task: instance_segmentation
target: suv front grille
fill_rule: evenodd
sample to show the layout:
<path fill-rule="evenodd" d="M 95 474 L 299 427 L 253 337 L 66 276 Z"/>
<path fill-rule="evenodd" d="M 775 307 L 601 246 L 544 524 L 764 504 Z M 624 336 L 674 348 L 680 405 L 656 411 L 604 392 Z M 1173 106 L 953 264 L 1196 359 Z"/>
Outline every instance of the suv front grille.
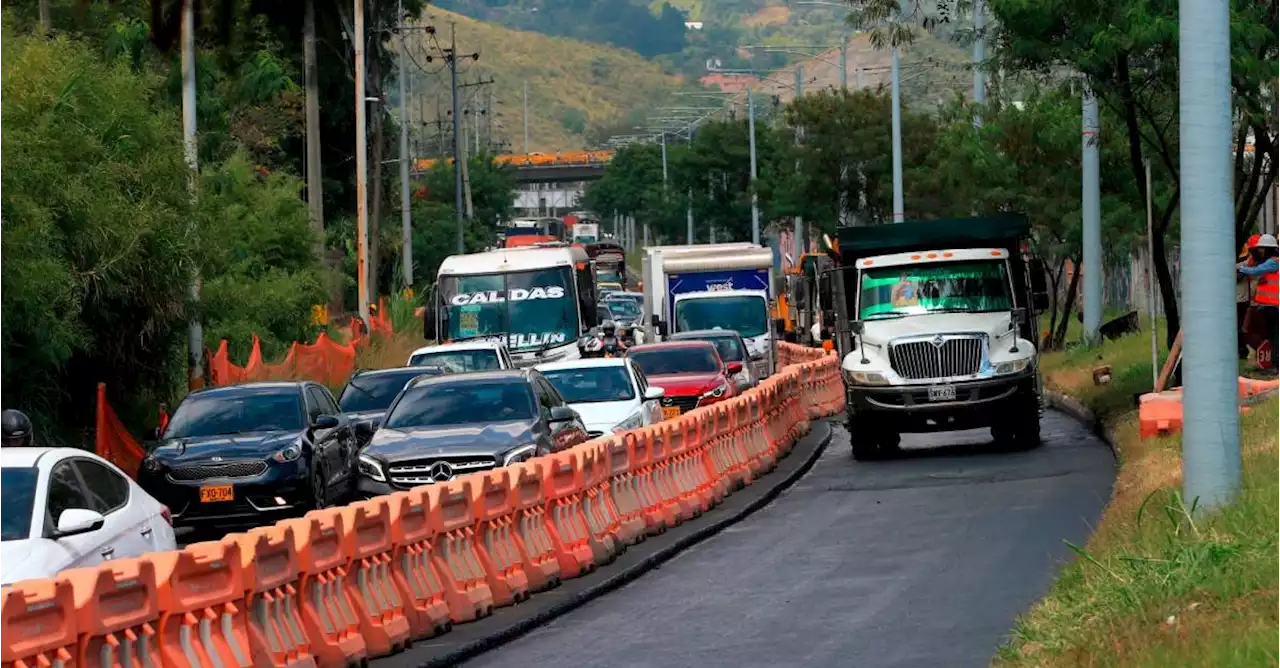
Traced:
<path fill-rule="evenodd" d="M 679 407 L 681 414 L 690 411 L 697 407 L 699 399 L 697 396 L 664 396 L 661 400 L 661 404 L 664 408 L 669 407 Z"/>
<path fill-rule="evenodd" d="M 448 481 L 461 474 L 490 469 L 497 467 L 497 458 L 489 456 L 443 456 L 398 462 L 388 467 L 389 480 L 394 486 L 405 489 L 425 484 Z"/>
<path fill-rule="evenodd" d="M 938 337 L 933 339 L 919 340 L 895 343 L 890 346 L 890 361 L 893 371 L 904 379 L 928 379 L 972 375 L 978 373 L 981 366 L 983 354 L 983 340 L 980 336 Z"/>
<path fill-rule="evenodd" d="M 267 469 L 267 464 L 263 461 L 235 461 L 227 462 L 182 466 L 171 469 L 168 474 L 169 479 L 176 481 L 192 481 L 216 478 L 242 478 L 253 477 L 263 474 Z"/>

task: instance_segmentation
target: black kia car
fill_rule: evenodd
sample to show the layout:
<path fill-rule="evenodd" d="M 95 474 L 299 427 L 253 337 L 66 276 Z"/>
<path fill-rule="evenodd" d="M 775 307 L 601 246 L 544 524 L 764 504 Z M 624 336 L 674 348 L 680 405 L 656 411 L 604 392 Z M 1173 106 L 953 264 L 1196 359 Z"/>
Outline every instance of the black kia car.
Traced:
<path fill-rule="evenodd" d="M 261 382 L 212 388 L 191 393 L 179 405 L 167 427 L 140 466 L 138 482 L 149 493 L 171 509 L 175 525 L 234 526 L 257 524 L 346 501 L 356 489 L 358 448 L 354 431 L 327 388 L 312 382 Z"/>
<path fill-rule="evenodd" d="M 456 475 L 491 469 L 570 447 L 587 440 L 587 431 L 579 416 L 548 381 L 535 369 L 508 370 L 416 378 L 399 394 L 369 444 L 362 449 L 359 458 L 361 494 L 372 496 L 453 479 Z"/>
<path fill-rule="evenodd" d="M 355 372 L 344 387 L 338 398 L 338 405 L 350 420 L 360 447 L 366 445 L 382 421 L 388 408 L 408 382 L 420 376 L 436 376 L 445 374 L 443 368 L 436 366 L 413 366 L 361 371 Z"/>

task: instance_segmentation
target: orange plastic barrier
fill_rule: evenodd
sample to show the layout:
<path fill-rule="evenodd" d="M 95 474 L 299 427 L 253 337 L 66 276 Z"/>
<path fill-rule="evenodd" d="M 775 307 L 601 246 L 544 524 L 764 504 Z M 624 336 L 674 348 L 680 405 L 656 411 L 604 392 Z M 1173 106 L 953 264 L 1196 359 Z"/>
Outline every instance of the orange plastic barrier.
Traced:
<path fill-rule="evenodd" d="M 155 566 L 158 602 L 161 613 L 159 620 L 159 646 L 162 663 L 169 666 L 217 666 L 246 668 L 252 664 L 245 612 L 242 608 L 245 590 L 239 543 L 235 540 L 224 541 L 196 543 L 180 551 L 153 553 L 146 556 Z"/>
<path fill-rule="evenodd" d="M 435 537 L 438 529 L 430 509 L 426 488 L 420 487 L 407 492 L 398 492 L 385 497 L 392 517 L 393 542 L 395 546 L 392 571 L 394 580 L 405 603 L 404 611 L 409 623 L 411 637 L 416 640 L 426 638 L 449 630 L 452 626 L 441 577 L 432 558 Z"/>
<path fill-rule="evenodd" d="M 371 658 L 399 652 L 409 639 L 409 624 L 403 610 L 404 605 L 391 574 L 393 546 L 390 508 L 383 498 L 356 502 L 338 509 L 311 512 L 342 513 L 342 552 L 348 561 L 345 583 Z"/>
<path fill-rule="evenodd" d="M 65 580 L 43 579 L 22 581 L 0 589 L 0 614 L 3 642 L 0 648 L 0 664 L 5 668 L 45 668 L 59 665 L 65 668 L 76 668 L 77 635 L 75 602 L 71 583 Z"/>
<path fill-rule="evenodd" d="M 451 618 L 456 623 L 467 622 L 490 614 L 494 599 L 476 549 L 475 532 L 475 519 L 472 502 L 472 485 L 478 482 L 474 476 L 466 476 L 449 482 L 428 486 L 427 492 L 434 523 L 438 530 L 433 555 L 444 586 L 444 592 Z"/>
<path fill-rule="evenodd" d="M 704 512 L 772 468 L 820 416 L 843 410 L 843 387 L 836 357 L 819 350 L 783 345 L 778 354 L 792 363 L 743 395 L 653 426 L 596 439 L 569 449 L 509 466 L 326 510 L 186 548 L 64 573 L 55 578 L 18 583 L 3 589 L 3 668 L 73 668 L 79 664 L 179 668 L 349 668 L 488 614 L 494 606 L 508 605 L 611 562 L 625 547 Z M 295 346 L 283 365 L 263 365 L 258 347 L 247 367 L 221 366 L 218 377 L 245 380 L 283 371 L 319 376 L 341 372 L 341 367 L 307 364 L 317 350 L 334 344 L 322 338 L 309 346 Z M 99 441 L 122 433 L 117 442 L 131 443 L 100 391 Z M 1241 380 L 1242 398 L 1273 389 L 1280 383 Z M 1164 403 L 1180 406 L 1176 391 Z"/>
<path fill-rule="evenodd" d="M 1147 393 L 1139 396 L 1139 431 L 1141 439 L 1176 434 L 1181 432 L 1183 423 L 1182 387 L 1156 393 Z M 1280 379 L 1262 380 L 1238 377 L 1238 396 L 1241 401 L 1280 389 Z M 1241 406 L 1241 413 L 1248 408 Z"/>
<path fill-rule="evenodd" d="M 293 531 L 289 525 L 274 525 L 252 529 L 244 534 L 234 534 L 227 538 L 239 541 L 242 575 L 245 588 L 244 604 L 249 616 L 248 635 L 255 668 L 309 668 L 317 665 L 310 651 L 310 643 L 302 631 L 303 625 L 299 610 L 298 589 L 300 571 Z"/>
<path fill-rule="evenodd" d="M 121 422 L 107 400 L 105 383 L 98 383 L 95 416 L 95 453 L 114 464 L 130 477 L 136 479 L 140 464 L 145 455 L 143 448 L 131 435 Z"/>
<path fill-rule="evenodd" d="M 131 668 L 135 658 L 141 666 L 159 665 L 160 661 L 156 636 L 160 617 L 155 565 L 149 559 L 121 559 L 95 567 L 69 570 L 59 574 L 59 579 L 70 583 L 74 594 L 78 637 L 76 663 L 81 666 L 119 666 Z"/>

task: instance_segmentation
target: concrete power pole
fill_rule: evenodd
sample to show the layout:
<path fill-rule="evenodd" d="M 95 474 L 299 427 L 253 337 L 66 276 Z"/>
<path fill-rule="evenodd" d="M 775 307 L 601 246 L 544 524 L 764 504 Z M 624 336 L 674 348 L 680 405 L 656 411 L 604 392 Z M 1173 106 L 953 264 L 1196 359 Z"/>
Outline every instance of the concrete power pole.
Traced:
<path fill-rule="evenodd" d="M 357 219 L 356 241 L 357 251 L 357 283 L 359 315 L 367 331 L 369 324 L 368 262 L 368 196 L 367 120 L 364 4 L 363 0 L 354 0 L 354 27 L 355 35 L 353 39 L 355 67 L 356 137 Z"/>
<path fill-rule="evenodd" d="M 314 0 L 306 0 L 304 14 L 304 74 L 306 130 L 306 170 L 308 203 L 312 229 L 316 236 L 316 252 L 318 257 L 322 257 L 324 246 L 324 225 L 320 130 L 319 98 L 315 31 Z"/>
<path fill-rule="evenodd" d="M 181 65 L 183 81 L 182 109 L 185 157 L 189 168 L 189 192 L 193 208 L 197 200 L 199 169 L 197 140 L 195 51 L 194 36 L 194 0 L 184 0 L 181 24 Z M 188 321 L 188 353 L 189 389 L 197 389 L 204 386 L 203 359 L 203 335 L 202 322 L 199 316 L 199 305 L 201 289 L 201 277 L 199 267 L 196 263 L 192 268 L 188 293 L 192 308 Z M 193 211 L 188 224 L 188 231 L 194 233 L 194 226 L 197 219 Z"/>
<path fill-rule="evenodd" d="M 893 222 L 903 222 L 905 216 L 903 191 L 900 98 L 900 62 L 899 49 L 896 45 L 892 47 L 891 62 L 891 112 L 893 199 Z"/>
<path fill-rule="evenodd" d="M 848 87 L 847 68 L 849 35 L 847 33 L 841 38 L 840 51 L 840 59 L 839 68 L 840 86 L 842 91 L 847 91 Z"/>
<path fill-rule="evenodd" d="M 985 105 L 985 74 L 980 67 L 985 59 L 985 41 L 983 33 L 985 28 L 985 0 L 975 0 L 973 7 L 974 17 L 975 40 L 973 46 L 973 62 L 974 68 L 973 77 L 973 99 L 975 106 Z M 979 127 L 983 124 L 981 110 L 975 110 L 974 124 Z"/>
<path fill-rule="evenodd" d="M 453 150 L 455 186 L 456 252 L 460 254 L 465 253 L 464 228 L 463 178 L 462 173 L 464 167 L 461 157 L 462 149 L 460 111 L 457 72 L 456 24 L 451 24 L 451 43 L 447 61 L 450 69 L 452 114 Z"/>
<path fill-rule="evenodd" d="M 399 161 L 401 185 L 402 259 L 402 267 L 404 288 L 411 289 L 413 285 L 412 230 L 411 202 L 409 177 L 410 171 L 406 78 L 406 59 L 407 46 L 404 39 L 403 6 L 402 0 L 397 2 L 397 21 L 399 42 L 398 69 L 400 124 L 400 157 Z"/>
<path fill-rule="evenodd" d="M 804 221 L 802 216 L 798 215 L 794 218 L 793 235 L 793 261 L 798 263 L 802 254 L 804 230 Z M 797 64 L 795 77 L 796 99 L 799 100 L 803 95 L 803 64 Z M 795 131 L 795 142 L 798 147 L 802 140 L 802 131 L 798 126 Z M 795 170 L 799 174 L 801 167 L 801 161 L 797 157 Z"/>
<path fill-rule="evenodd" d="M 1240 434 L 1237 401 L 1237 335 L 1234 317 L 1235 256 L 1233 182 L 1230 154 L 1232 118 L 1229 11 L 1227 4 L 1210 0 L 1179 0 L 1179 104 L 1180 108 L 1181 267 L 1184 401 L 1183 464 L 1185 502 L 1200 509 L 1213 509 L 1228 503 L 1238 495 L 1241 478 Z"/>
<path fill-rule="evenodd" d="M 759 246 L 761 237 L 760 222 L 760 214 L 756 189 L 758 174 L 756 151 L 755 122 L 755 109 L 753 91 L 749 86 L 747 90 L 748 111 L 750 171 L 752 232 L 752 243 Z"/>
<path fill-rule="evenodd" d="M 1092 92 L 1086 86 L 1082 108 L 1082 245 L 1084 280 L 1083 330 L 1086 344 L 1093 345 L 1097 344 L 1102 318 L 1102 278 L 1103 268 L 1100 223 L 1100 187 L 1099 122 L 1097 101 Z"/>
<path fill-rule="evenodd" d="M 694 224 L 693 203 L 693 190 L 691 187 L 688 192 L 688 200 L 686 213 L 687 225 L 687 243 L 691 245 L 696 243 Z"/>
<path fill-rule="evenodd" d="M 523 126 L 523 149 L 526 156 L 529 152 L 529 137 L 528 106 L 528 80 L 526 79 L 523 86 L 523 112 L 522 116 Z"/>

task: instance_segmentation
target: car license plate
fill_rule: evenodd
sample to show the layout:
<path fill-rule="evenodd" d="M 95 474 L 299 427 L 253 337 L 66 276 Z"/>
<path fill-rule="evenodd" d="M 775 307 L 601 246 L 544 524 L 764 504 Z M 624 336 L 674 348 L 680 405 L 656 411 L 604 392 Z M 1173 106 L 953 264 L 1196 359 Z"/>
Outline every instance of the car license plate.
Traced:
<path fill-rule="evenodd" d="M 679 406 L 671 406 L 669 407 L 663 407 L 663 418 L 668 419 L 675 418 L 679 416 L 681 411 Z"/>
<path fill-rule="evenodd" d="M 938 386 L 932 386 L 928 388 L 928 400 L 932 402 L 941 401 L 952 401 L 956 399 L 957 393 L 954 385 L 942 385 Z"/>
<path fill-rule="evenodd" d="M 200 499 L 202 503 L 211 502 L 224 502 L 234 500 L 233 485 L 209 485 L 200 488 Z"/>

